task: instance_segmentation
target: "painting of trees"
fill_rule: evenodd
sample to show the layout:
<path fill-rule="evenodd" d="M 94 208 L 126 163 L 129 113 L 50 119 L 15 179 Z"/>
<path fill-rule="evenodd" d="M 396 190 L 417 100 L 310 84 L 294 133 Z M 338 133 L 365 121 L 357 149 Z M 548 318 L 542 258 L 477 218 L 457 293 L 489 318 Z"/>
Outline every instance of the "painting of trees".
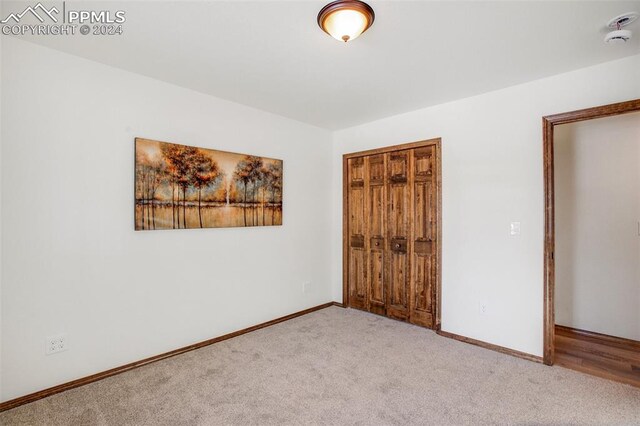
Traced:
<path fill-rule="evenodd" d="M 265 174 L 265 183 L 266 187 L 265 190 L 270 192 L 270 199 L 272 204 L 278 203 L 282 203 L 281 195 L 282 193 L 282 162 L 278 163 L 271 163 L 266 167 Z M 275 212 L 273 210 L 271 220 L 274 225 L 274 216 Z M 280 197 L 279 199 L 275 197 Z"/>
<path fill-rule="evenodd" d="M 198 192 L 198 212 L 200 228 L 204 227 L 203 226 L 201 210 L 202 200 L 202 189 L 210 186 L 219 177 L 220 173 L 216 162 L 208 156 L 199 151 L 192 159 L 192 173 L 191 182 L 192 184 Z"/>
<path fill-rule="evenodd" d="M 135 230 L 179 229 L 242 226 L 266 226 L 282 224 L 282 161 L 268 158 L 207 149 L 137 138 L 135 148 Z"/>
<path fill-rule="evenodd" d="M 246 160 L 241 160 L 237 165 L 234 171 L 234 180 L 242 184 L 243 192 L 243 206 L 244 226 L 247 226 L 246 211 L 245 206 L 247 202 L 247 187 L 251 180 L 250 175 L 249 166 Z"/>

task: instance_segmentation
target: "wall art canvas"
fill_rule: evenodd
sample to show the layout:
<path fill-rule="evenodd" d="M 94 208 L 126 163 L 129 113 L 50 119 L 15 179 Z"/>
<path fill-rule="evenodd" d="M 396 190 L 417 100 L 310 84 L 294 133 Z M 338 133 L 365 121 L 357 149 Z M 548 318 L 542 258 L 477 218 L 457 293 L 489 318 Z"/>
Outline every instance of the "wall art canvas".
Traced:
<path fill-rule="evenodd" d="M 135 230 L 142 230 L 262 226 L 282 225 L 283 164 L 281 160 L 194 147 L 145 139 L 135 138 Z"/>

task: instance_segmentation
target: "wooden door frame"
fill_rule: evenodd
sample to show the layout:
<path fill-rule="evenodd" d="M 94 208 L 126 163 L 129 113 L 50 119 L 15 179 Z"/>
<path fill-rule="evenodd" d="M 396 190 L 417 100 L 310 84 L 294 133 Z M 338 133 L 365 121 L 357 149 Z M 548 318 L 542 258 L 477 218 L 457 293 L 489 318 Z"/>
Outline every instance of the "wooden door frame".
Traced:
<path fill-rule="evenodd" d="M 544 301 L 543 324 L 543 362 L 547 365 L 553 365 L 555 350 L 554 344 L 555 332 L 555 261 L 554 257 L 555 245 L 555 216 L 554 193 L 554 128 L 558 125 L 618 115 L 640 111 L 640 99 L 628 101 L 568 112 L 543 117 L 543 151 L 544 173 L 544 219 L 545 223 L 544 248 Z"/>
<path fill-rule="evenodd" d="M 348 214 L 349 210 L 348 199 L 349 186 L 348 175 L 348 160 L 354 158 L 380 154 L 396 151 L 433 146 L 435 147 L 436 181 L 437 196 L 436 204 L 437 224 L 436 228 L 437 236 L 436 247 L 437 267 L 434 309 L 434 319 L 433 330 L 439 331 L 441 327 L 441 307 L 442 247 L 442 204 L 441 137 L 431 139 L 351 153 L 343 154 L 343 255 L 342 264 L 343 275 L 342 279 L 343 283 L 343 298 L 342 302 L 344 307 L 349 307 L 348 281 L 349 247 L 348 240 L 349 242 Z"/>

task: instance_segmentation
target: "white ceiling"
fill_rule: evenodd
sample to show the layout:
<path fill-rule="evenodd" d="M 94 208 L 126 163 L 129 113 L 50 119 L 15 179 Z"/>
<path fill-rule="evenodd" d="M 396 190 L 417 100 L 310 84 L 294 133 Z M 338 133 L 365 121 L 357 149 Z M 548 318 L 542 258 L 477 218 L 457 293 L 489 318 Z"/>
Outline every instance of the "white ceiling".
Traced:
<path fill-rule="evenodd" d="M 373 28 L 349 44 L 339 43 L 321 31 L 316 24 L 317 13 L 327 1 L 147 1 L 120 2 L 67 2 L 67 9 L 125 9 L 127 18 L 122 36 L 31 37 L 32 41 L 83 57 L 329 129 L 339 129 L 384 117 L 481 93 L 619 58 L 640 53 L 640 21 L 631 25 L 637 36 L 625 45 L 611 46 L 603 43 L 606 22 L 615 15 L 633 10 L 640 11 L 640 1 L 502 2 L 369 1 L 377 16 Z"/>

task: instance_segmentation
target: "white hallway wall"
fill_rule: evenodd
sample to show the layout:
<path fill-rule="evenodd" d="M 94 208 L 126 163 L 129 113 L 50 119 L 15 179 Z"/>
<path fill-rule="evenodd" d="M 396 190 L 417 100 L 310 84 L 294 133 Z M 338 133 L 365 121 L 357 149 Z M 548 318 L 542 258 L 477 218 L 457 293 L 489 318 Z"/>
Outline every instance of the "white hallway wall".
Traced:
<path fill-rule="evenodd" d="M 640 112 L 562 125 L 556 128 L 554 138 L 555 148 L 556 270 L 556 324 L 637 340 L 640 340 L 640 237 L 638 228 L 640 217 Z"/>
<path fill-rule="evenodd" d="M 465 99 L 396 116 L 335 132 L 333 145 L 333 298 L 342 299 L 341 259 L 342 205 L 341 192 L 342 178 L 341 155 L 346 153 L 442 136 L 443 184 L 443 213 L 442 324 L 443 330 L 536 355 L 542 356 L 543 270 L 543 201 L 542 116 L 640 97 L 640 55 L 631 57 Z M 509 236 L 510 221 L 521 221 L 521 236 Z M 481 316 L 478 307 L 479 302 L 487 304 L 487 313 Z"/>
<path fill-rule="evenodd" d="M 2 401 L 223 334 L 330 301 L 330 197 L 331 135 L 328 131 L 14 39 L 3 37 L 2 64 L 2 338 Z M 272 227 L 133 232 L 134 140 L 135 136 L 284 159 L 284 226 Z M 50 356 L 44 356 L 45 336 L 68 332 L 69 351 Z M 302 281 L 313 282 L 307 294 L 302 293 Z"/>

